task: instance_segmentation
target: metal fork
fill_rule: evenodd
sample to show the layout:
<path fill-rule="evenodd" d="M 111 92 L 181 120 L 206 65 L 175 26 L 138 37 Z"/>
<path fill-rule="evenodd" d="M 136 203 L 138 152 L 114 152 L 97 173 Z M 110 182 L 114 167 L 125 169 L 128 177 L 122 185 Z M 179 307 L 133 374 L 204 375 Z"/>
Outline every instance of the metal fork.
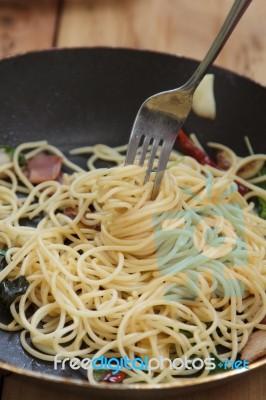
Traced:
<path fill-rule="evenodd" d="M 142 141 L 142 146 L 138 165 L 143 166 L 149 147 L 151 146 L 145 179 L 145 183 L 149 180 L 153 167 L 157 152 L 160 148 L 160 153 L 158 156 L 158 163 L 155 176 L 152 197 L 153 199 L 157 197 L 163 176 L 170 154 L 179 131 L 189 114 L 192 106 L 193 95 L 197 87 L 203 78 L 207 70 L 212 64 L 218 55 L 232 32 L 252 0 L 235 0 L 233 5 L 223 25 L 205 57 L 189 80 L 182 86 L 176 89 L 155 94 L 147 99 L 141 106 L 138 112 L 132 129 L 125 161 L 125 165 L 134 164 L 138 149 Z"/>

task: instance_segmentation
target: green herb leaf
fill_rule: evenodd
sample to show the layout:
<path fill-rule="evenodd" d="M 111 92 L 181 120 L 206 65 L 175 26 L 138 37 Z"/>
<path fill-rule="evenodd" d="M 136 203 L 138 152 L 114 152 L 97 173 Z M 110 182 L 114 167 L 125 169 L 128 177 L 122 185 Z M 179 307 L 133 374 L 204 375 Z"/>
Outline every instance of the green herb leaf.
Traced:
<path fill-rule="evenodd" d="M 257 176 L 261 176 L 266 175 L 266 163 L 264 163 L 264 165 L 259 172 Z M 260 183 L 259 183 L 256 185 L 266 190 L 266 181 Z"/>
<path fill-rule="evenodd" d="M 4 249 L 0 249 L 0 272 L 7 266 L 6 255 L 7 250 L 9 249 L 6 248 L 2 248 Z"/>
<path fill-rule="evenodd" d="M 223 364 L 223 363 L 215 354 L 211 353 L 210 354 L 211 358 L 214 358 L 214 362 L 216 366 L 215 369 L 211 370 L 210 370 L 209 374 L 215 374 L 220 372 L 224 372 L 225 371 L 222 366 L 221 368 L 219 365 L 219 364 Z"/>
<path fill-rule="evenodd" d="M 266 220 L 266 200 L 260 197 L 258 197 L 259 209 L 259 215 L 261 218 Z M 250 142 L 249 138 L 246 136 L 245 135 L 244 139 L 248 150 L 250 154 L 250 155 L 254 155 L 254 151 Z M 266 163 L 264 163 L 264 165 L 256 176 L 257 177 L 262 176 L 266 174 Z M 266 181 L 262 182 L 255 185 L 261 188 L 266 190 Z"/>
<path fill-rule="evenodd" d="M 26 293 L 29 284 L 25 276 L 21 275 L 16 279 L 12 281 L 7 279 L 1 282 L 0 285 L 0 304 L 6 306 L 4 307 L 9 307 L 17 297 L 22 295 Z"/>
<path fill-rule="evenodd" d="M 264 219 L 266 220 L 266 200 L 260 197 L 258 197 L 259 209 L 259 216 Z M 262 176 L 266 174 L 266 162 L 259 172 L 257 176 Z M 256 184 L 256 185 L 261 188 L 265 190 L 266 190 L 266 181 Z"/>
<path fill-rule="evenodd" d="M 186 330 L 180 329 L 179 332 L 183 334 L 186 338 L 191 339 L 193 336 L 192 332 Z"/>
<path fill-rule="evenodd" d="M 105 370 L 104 369 L 100 370 L 94 370 L 93 372 L 93 376 L 95 380 L 95 381 L 100 382 L 101 382 L 104 377 L 109 373 L 109 370 Z"/>
<path fill-rule="evenodd" d="M 15 148 L 6 145 L 2 145 L 0 148 L 4 149 L 5 153 L 9 156 L 10 160 L 13 160 L 15 149 Z M 20 153 L 18 157 L 18 161 L 20 166 L 24 166 L 26 163 L 26 159 L 24 155 L 25 154 Z"/>
<path fill-rule="evenodd" d="M 259 206 L 259 215 L 261 218 L 266 220 L 266 200 L 262 198 L 258 198 Z"/>

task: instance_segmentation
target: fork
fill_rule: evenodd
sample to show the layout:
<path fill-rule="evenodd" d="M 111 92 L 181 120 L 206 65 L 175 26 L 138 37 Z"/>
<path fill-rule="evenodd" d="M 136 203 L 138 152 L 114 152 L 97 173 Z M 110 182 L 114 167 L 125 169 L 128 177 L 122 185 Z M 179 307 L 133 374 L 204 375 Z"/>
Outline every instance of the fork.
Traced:
<path fill-rule="evenodd" d="M 131 133 L 125 161 L 125 165 L 134 164 L 138 151 L 139 146 L 141 146 L 140 150 L 139 165 L 143 166 L 147 155 L 149 154 L 147 169 L 144 181 L 145 184 L 149 179 L 152 171 L 156 156 L 159 151 L 158 162 L 154 182 L 152 194 L 152 199 L 156 198 L 159 192 L 160 187 L 164 172 L 168 163 L 169 157 L 179 131 L 186 120 L 191 110 L 193 95 L 197 87 L 203 78 L 207 70 L 212 64 L 218 55 L 252 0 L 235 0 L 231 9 L 218 34 L 206 55 L 190 79 L 182 86 L 176 89 L 171 90 L 158 93 L 146 99 L 140 108 L 135 119 Z"/>

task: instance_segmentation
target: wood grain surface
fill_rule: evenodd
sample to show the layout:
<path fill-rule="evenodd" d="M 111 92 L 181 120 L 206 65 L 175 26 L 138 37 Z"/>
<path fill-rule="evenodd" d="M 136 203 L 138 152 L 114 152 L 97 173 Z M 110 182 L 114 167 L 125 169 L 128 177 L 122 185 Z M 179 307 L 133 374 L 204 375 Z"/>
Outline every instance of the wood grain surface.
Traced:
<path fill-rule="evenodd" d="M 120 47 L 129 47 L 154 50 L 201 59 L 205 54 L 223 22 L 228 11 L 233 2 L 232 0 L 64 0 L 64 10 L 61 20 L 57 46 L 93 46 L 98 45 Z M 252 3 L 222 52 L 215 64 L 231 69 L 266 85 L 266 0 L 257 0 Z"/>
<path fill-rule="evenodd" d="M 243 378 L 237 378 L 231 382 L 222 384 L 221 386 L 208 389 L 199 390 L 195 393 L 184 395 L 177 395 L 175 400 L 258 400 L 265 400 L 266 396 L 266 367 L 259 370 L 252 372 Z M 38 383 L 34 382 L 30 384 L 17 379 L 14 375 L 5 378 L 5 382 L 3 388 L 1 400 L 29 400 L 33 399 L 44 400 L 58 400 L 62 395 L 64 400 L 95 400 L 92 396 L 84 394 L 84 396 L 72 394 L 68 391 L 64 391 L 64 393 L 49 388 L 49 386 L 44 390 Z M 167 400 L 166 396 L 163 400 Z"/>
<path fill-rule="evenodd" d="M 97 46 L 127 47 L 156 50 L 201 59 L 204 55 L 222 23 L 234 0 L 0 0 L 0 58 L 12 54 L 49 47 Z M 266 0 L 257 0 L 252 3 L 215 64 L 231 69 L 266 85 Z M 203 400 L 266 400 L 266 367 L 240 378 L 208 391 L 204 390 L 188 396 L 177 396 L 176 399 Z M 48 388 L 44 391 L 37 383 L 27 384 L 13 375 L 4 378 L 1 400 L 22 400 L 26 399 L 55 400 L 62 395 L 65 400 L 76 400 L 76 395 L 57 392 Z M 79 400 L 88 399 L 88 396 L 79 396 Z"/>
<path fill-rule="evenodd" d="M 4 57 L 11 54 L 15 54 L 28 51 L 51 47 L 53 45 L 57 18 L 57 0 L 0 0 L 0 57 Z"/>

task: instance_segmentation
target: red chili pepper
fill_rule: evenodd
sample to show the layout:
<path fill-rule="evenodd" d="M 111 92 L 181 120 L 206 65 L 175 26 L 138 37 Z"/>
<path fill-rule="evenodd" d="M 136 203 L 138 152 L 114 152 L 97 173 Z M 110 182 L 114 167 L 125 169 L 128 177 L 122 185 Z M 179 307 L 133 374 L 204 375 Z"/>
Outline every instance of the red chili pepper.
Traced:
<path fill-rule="evenodd" d="M 209 165 L 215 168 L 220 170 L 224 170 L 211 159 L 208 154 L 193 143 L 191 139 L 187 136 L 183 130 L 180 130 L 177 137 L 177 141 L 179 145 L 182 152 L 187 155 L 197 160 L 200 164 L 205 165 Z M 242 185 L 236 182 L 238 186 L 238 190 L 240 194 L 244 196 L 246 194 L 249 192 L 249 189 Z"/>
<path fill-rule="evenodd" d="M 190 156 L 198 161 L 200 164 L 205 165 L 209 165 L 216 168 L 221 169 L 215 162 L 213 162 L 206 152 L 202 150 L 192 142 L 192 140 L 187 136 L 183 130 L 180 130 L 178 134 L 177 140 L 180 147 L 183 153 Z"/>
<path fill-rule="evenodd" d="M 108 372 L 103 378 L 101 381 L 103 382 L 116 383 L 121 383 L 126 377 L 126 373 L 122 371 L 120 371 L 115 374 L 111 373 L 113 372 Z"/>

